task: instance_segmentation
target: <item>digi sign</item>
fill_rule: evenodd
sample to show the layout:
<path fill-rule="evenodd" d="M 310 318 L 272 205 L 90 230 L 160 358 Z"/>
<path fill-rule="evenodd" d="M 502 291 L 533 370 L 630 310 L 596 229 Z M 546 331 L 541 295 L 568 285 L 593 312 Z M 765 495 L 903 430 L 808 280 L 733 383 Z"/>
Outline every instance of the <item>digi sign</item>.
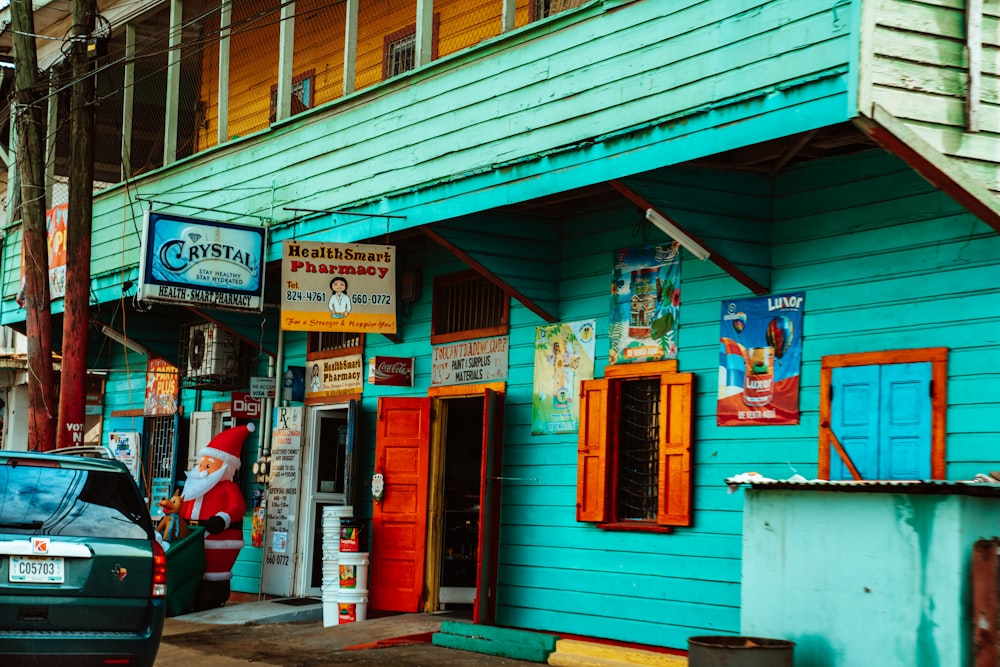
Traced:
<path fill-rule="evenodd" d="M 259 399 L 253 398 L 249 392 L 233 392 L 231 396 L 231 416 L 235 419 L 246 419 L 255 420 L 260 419 L 262 411 L 261 402 Z"/>

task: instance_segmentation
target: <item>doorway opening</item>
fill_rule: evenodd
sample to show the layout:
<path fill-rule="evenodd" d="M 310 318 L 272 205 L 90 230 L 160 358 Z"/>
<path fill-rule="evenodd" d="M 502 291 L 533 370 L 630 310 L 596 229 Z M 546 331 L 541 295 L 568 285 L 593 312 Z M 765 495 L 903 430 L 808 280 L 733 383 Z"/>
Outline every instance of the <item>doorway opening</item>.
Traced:
<path fill-rule="evenodd" d="M 442 445 L 440 453 L 441 466 L 439 483 L 441 507 L 439 531 L 440 540 L 428 546 L 435 551 L 439 565 L 437 578 L 437 610 L 471 608 L 476 598 L 481 499 L 480 489 L 483 437 L 483 397 L 443 398 L 443 418 L 440 423 L 441 433 L 439 440 Z"/>
<path fill-rule="evenodd" d="M 307 467 L 303 485 L 306 528 L 303 553 L 305 558 L 303 594 L 317 596 L 321 594 L 323 579 L 323 508 L 332 505 L 353 505 L 352 491 L 354 483 L 353 454 L 353 419 L 350 406 L 313 408 L 309 443 L 306 457 L 303 462 Z"/>

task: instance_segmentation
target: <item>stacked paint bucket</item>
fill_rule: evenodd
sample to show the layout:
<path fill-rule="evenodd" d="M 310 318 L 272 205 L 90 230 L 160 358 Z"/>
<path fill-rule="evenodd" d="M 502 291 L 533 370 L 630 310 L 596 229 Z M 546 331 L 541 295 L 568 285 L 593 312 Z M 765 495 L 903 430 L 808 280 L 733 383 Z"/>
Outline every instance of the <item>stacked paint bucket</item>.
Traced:
<path fill-rule="evenodd" d="M 325 506 L 323 509 L 322 538 L 323 569 L 322 592 L 324 628 L 338 624 L 339 613 L 338 606 L 339 600 L 340 570 L 339 566 L 341 525 L 342 521 L 350 521 L 353 516 L 353 506 Z"/>
<path fill-rule="evenodd" d="M 369 552 L 359 552 L 360 540 L 360 525 L 352 518 L 341 520 L 339 543 L 339 581 L 337 602 L 338 612 L 338 624 L 352 623 L 365 620 L 367 616 L 368 594 L 368 580 Z"/>

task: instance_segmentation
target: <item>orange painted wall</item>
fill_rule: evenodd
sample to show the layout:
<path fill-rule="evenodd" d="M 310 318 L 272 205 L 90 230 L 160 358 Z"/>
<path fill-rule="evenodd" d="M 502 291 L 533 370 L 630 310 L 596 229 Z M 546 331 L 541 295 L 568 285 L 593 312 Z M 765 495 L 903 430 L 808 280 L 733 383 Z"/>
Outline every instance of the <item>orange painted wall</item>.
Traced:
<path fill-rule="evenodd" d="M 231 25 L 229 115 L 229 138 L 240 136 L 264 129 L 269 125 L 271 89 L 277 82 L 280 6 L 279 0 L 234 0 Z M 343 93 L 343 74 L 345 2 L 329 0 L 299 0 L 296 4 L 294 77 L 311 70 L 314 74 L 311 107 L 339 98 Z M 416 0 L 360 0 L 355 90 L 382 82 L 385 37 L 415 24 Z M 468 48 L 501 32 L 501 0 L 437 0 L 433 7 L 438 19 L 437 58 Z M 205 123 L 199 134 L 198 151 L 216 145 L 218 118 L 218 48 L 213 44 L 202 51 L 202 72 L 201 97 L 205 107 Z M 518 0 L 516 15 L 516 26 L 527 24 L 529 0 Z M 218 35 L 218 14 L 216 10 L 205 21 L 205 35 Z"/>

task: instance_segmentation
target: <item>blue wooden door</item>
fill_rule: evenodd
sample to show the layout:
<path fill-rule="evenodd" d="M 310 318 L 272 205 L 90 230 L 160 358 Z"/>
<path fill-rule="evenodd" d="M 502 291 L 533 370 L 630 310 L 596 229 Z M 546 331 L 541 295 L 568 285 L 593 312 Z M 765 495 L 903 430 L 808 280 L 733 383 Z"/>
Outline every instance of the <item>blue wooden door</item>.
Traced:
<path fill-rule="evenodd" d="M 832 374 L 831 429 L 844 448 L 864 480 L 931 479 L 931 400 L 930 395 L 931 363 L 910 363 L 834 368 Z M 852 479 L 842 459 L 834 451 L 831 455 L 831 479 Z"/>

